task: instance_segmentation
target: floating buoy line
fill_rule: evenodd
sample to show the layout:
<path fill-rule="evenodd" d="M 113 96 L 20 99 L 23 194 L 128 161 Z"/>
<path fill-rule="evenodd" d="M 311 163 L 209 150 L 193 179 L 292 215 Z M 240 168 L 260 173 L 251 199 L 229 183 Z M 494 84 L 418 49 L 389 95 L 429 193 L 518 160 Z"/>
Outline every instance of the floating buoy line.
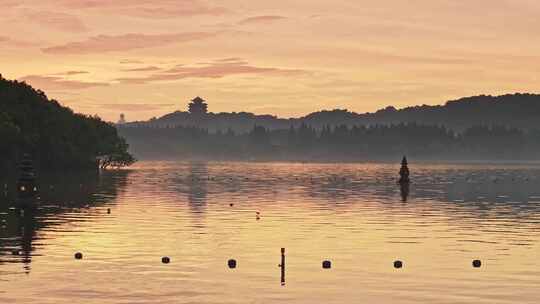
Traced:
<path fill-rule="evenodd" d="M 281 270 L 281 283 L 284 284 L 285 282 L 285 248 L 281 248 L 281 262 L 277 265 Z M 238 266 L 238 261 L 233 258 L 228 259 L 226 264 L 229 269 L 236 269 Z M 322 269 L 331 269 L 333 265 L 331 260 L 327 259 L 322 261 Z M 400 260 L 395 260 L 392 264 L 394 269 L 400 269 L 404 268 L 404 262 Z M 481 268 L 482 264 L 481 260 L 477 259 L 472 261 L 472 268 Z M 162 264 L 170 264 L 172 259 L 168 256 L 162 256 L 161 259 Z M 77 260 L 82 260 L 84 255 L 80 252 L 76 252 L 73 257 Z M 13 255 L 20 255 L 20 251 L 14 249 L 12 252 Z"/>

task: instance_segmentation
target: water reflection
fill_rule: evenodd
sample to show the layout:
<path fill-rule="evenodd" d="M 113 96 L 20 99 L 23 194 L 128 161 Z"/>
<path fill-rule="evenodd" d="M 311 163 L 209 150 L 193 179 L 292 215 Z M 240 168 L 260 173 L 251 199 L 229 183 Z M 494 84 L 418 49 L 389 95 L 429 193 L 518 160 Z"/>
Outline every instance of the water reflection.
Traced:
<path fill-rule="evenodd" d="M 190 207 L 192 211 L 195 215 L 204 213 L 206 205 L 207 189 L 207 184 L 210 178 L 208 174 L 208 167 L 206 163 L 193 163 L 189 165 L 188 186 L 189 184 L 188 195 L 188 202 Z"/>
<path fill-rule="evenodd" d="M 537 287 L 540 282 L 538 255 L 540 240 L 540 168 L 532 166 L 410 165 L 410 187 L 400 187 L 396 182 L 399 165 L 373 164 L 204 163 L 142 162 L 130 171 L 108 172 L 101 176 L 60 178 L 54 185 L 42 185 L 43 202 L 33 215 L 18 217 L 3 203 L 2 218 L 6 218 L 6 228 L 0 239 L 1 282 L 8 281 L 12 289 L 0 294 L 0 302 L 8 303 L 22 296 L 40 303 L 42 294 L 51 295 L 49 303 L 69 303 L 81 297 L 85 303 L 143 303 L 147 302 L 214 303 L 276 303 L 362 302 L 385 303 L 453 303 L 459 298 L 462 303 L 488 303 L 505 298 L 507 303 L 539 303 Z M 332 261 L 332 271 L 322 271 L 320 262 L 325 259 Z M 224 262 L 232 257 L 239 262 L 233 272 Z M 287 269 L 283 253 L 277 270 L 279 248 L 287 248 Z M 20 263 L 33 271 L 27 276 L 15 276 L 21 272 Z M 482 268 L 473 270 L 472 259 L 482 259 Z M 397 272 L 391 263 L 399 259 L 405 266 Z M 73 252 L 84 252 L 84 260 L 73 261 Z M 163 256 L 172 258 L 168 264 L 160 263 Z M 20 250 L 20 256 L 12 256 L 12 250 Z M 23 286 L 35 286 L 29 293 Z M 515 295 L 516 287 L 521 291 L 520 298 Z"/>
<path fill-rule="evenodd" d="M 34 201 L 34 208 L 19 209 L 15 191 L 6 191 L 0 201 L 0 218 L 2 222 L 0 233 L 0 263 L 22 263 L 26 272 L 30 272 L 32 257 L 36 255 L 34 251 L 39 248 L 32 243 L 40 240 L 39 231 L 43 229 L 51 229 L 51 226 L 61 226 L 72 220 L 80 220 L 79 218 L 63 217 L 65 213 L 93 212 L 92 209 L 111 203 L 126 186 L 129 170 L 112 172 L 75 174 L 76 173 L 58 174 L 49 174 L 41 176 L 39 181 L 40 197 Z"/>
<path fill-rule="evenodd" d="M 540 169 L 536 167 L 519 166 L 417 165 L 411 169 L 412 184 L 396 185 L 396 172 L 400 165 L 370 165 L 324 164 L 304 165 L 294 164 L 192 163 L 182 164 L 174 163 L 174 169 L 164 167 L 176 172 L 173 180 L 179 201 L 185 198 L 198 228 L 204 227 L 201 216 L 208 211 L 208 202 L 227 205 L 231 202 L 252 208 L 253 212 L 262 208 L 273 209 L 285 218 L 294 217 L 290 208 L 302 208 L 301 213 L 311 215 L 312 211 L 327 210 L 351 213 L 376 211 L 382 217 L 376 221 L 386 221 L 385 216 L 396 216 L 397 211 L 401 217 L 417 218 L 419 222 L 444 224 L 460 229 L 470 229 L 473 220 L 483 225 L 477 225 L 477 231 L 497 229 L 501 221 L 515 221 L 514 225 L 506 225 L 505 230 L 516 231 L 537 224 L 540 207 Z M 522 234 L 517 233 L 511 243 L 530 244 Z M 398 243 L 419 243 L 420 240 L 392 241 Z M 396 204 L 404 202 L 412 203 L 405 205 Z M 168 185 L 168 181 L 164 179 L 163 184 Z"/>
<path fill-rule="evenodd" d="M 408 183 L 400 183 L 400 192 L 401 198 L 403 202 L 407 202 L 407 199 L 409 195 L 410 189 L 410 184 Z"/>

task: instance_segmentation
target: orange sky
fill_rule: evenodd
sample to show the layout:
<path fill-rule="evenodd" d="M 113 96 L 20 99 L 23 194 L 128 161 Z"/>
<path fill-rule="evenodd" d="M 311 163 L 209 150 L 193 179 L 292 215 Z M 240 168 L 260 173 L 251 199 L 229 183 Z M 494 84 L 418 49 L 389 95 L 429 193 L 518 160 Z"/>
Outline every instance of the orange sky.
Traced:
<path fill-rule="evenodd" d="M 208 100 L 210 112 L 247 111 L 291 117 L 322 109 L 345 108 L 358 112 L 372 111 L 387 105 L 399 107 L 418 104 L 437 104 L 449 99 L 478 94 L 498 94 L 518 92 L 540 92 L 540 2 L 536 0 L 475 0 L 467 1 L 445 0 L 364 0 L 298 0 L 276 1 L 249 0 L 39 0 L 0 0 L 0 72 L 5 78 L 24 80 L 79 112 L 99 115 L 108 120 L 116 120 L 122 111 L 129 120 L 146 119 L 180 109 L 184 110 L 189 99 L 199 95 Z"/>

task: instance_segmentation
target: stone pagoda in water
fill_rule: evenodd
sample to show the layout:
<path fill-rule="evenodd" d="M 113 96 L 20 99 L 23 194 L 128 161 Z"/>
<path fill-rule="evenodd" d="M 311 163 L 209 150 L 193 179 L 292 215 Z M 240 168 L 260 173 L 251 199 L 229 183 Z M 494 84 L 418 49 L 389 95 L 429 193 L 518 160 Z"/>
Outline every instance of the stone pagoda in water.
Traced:
<path fill-rule="evenodd" d="M 407 158 L 404 156 L 401 163 L 401 167 L 399 172 L 400 178 L 398 182 L 401 184 L 410 184 L 409 173 L 410 175 L 408 165 Z"/>

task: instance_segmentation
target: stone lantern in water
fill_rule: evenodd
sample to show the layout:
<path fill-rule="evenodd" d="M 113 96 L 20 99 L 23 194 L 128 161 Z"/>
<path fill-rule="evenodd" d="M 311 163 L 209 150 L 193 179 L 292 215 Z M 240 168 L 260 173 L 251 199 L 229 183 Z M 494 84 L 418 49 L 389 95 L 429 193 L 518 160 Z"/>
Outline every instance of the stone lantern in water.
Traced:
<path fill-rule="evenodd" d="M 19 165 L 19 176 L 17 184 L 17 189 L 18 197 L 22 202 L 23 206 L 26 205 L 27 200 L 35 198 L 38 194 L 38 190 L 36 180 L 36 176 L 32 160 L 29 154 L 24 154 L 22 159 Z"/>

